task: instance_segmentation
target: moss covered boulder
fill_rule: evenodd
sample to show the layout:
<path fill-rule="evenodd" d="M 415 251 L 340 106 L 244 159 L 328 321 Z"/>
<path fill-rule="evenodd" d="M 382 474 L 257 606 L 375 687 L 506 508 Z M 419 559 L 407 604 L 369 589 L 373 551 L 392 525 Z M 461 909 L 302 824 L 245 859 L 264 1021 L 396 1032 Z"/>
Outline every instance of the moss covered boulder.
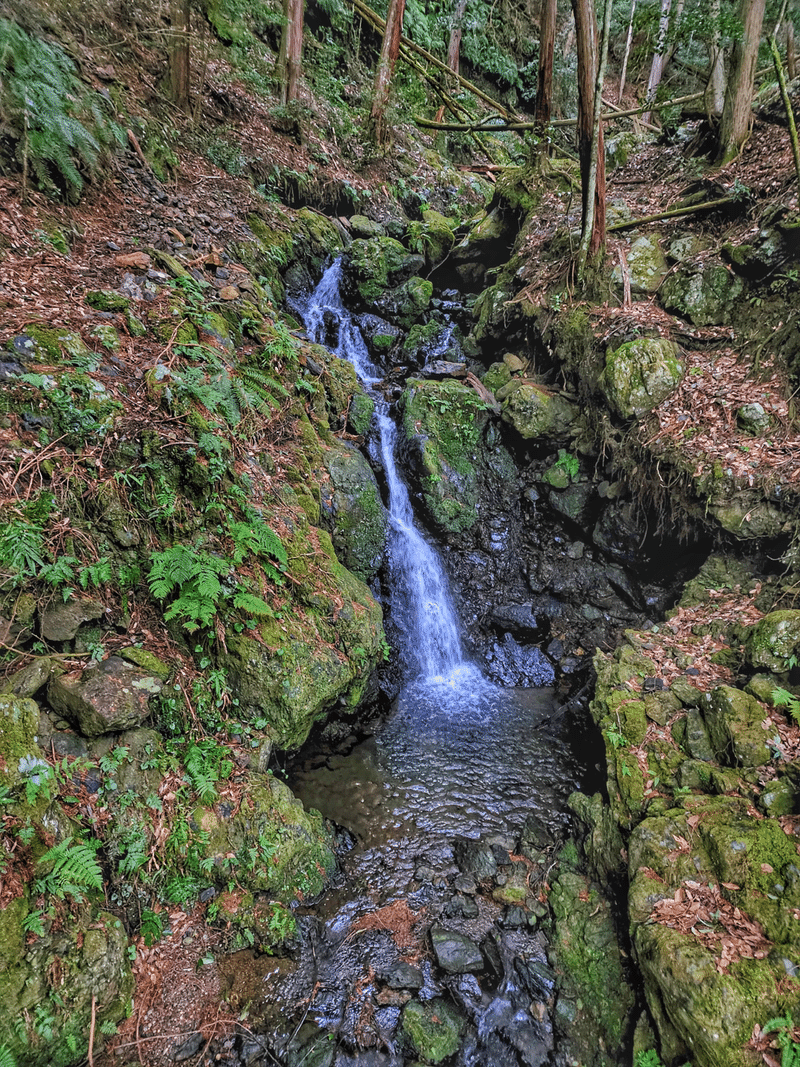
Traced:
<path fill-rule="evenodd" d="M 366 309 L 371 310 L 389 289 L 394 289 L 418 274 L 424 266 L 424 257 L 407 251 L 400 242 L 388 237 L 376 237 L 369 240 L 358 239 L 353 241 L 345 258 L 342 281 L 343 293 Z"/>
<path fill-rule="evenodd" d="M 48 700 L 53 709 L 72 721 L 85 737 L 96 737 L 102 734 L 116 732 L 139 726 L 150 714 L 149 698 L 159 694 L 163 683 L 160 677 L 143 670 L 118 656 L 111 656 L 100 664 L 85 669 L 52 676 L 48 686 Z"/>
<path fill-rule="evenodd" d="M 450 224 L 443 214 L 430 208 L 422 211 L 422 223 L 418 237 L 422 244 L 427 268 L 431 269 L 443 261 L 450 253 L 455 242 L 455 238 Z"/>
<path fill-rule="evenodd" d="M 34 700 L 9 694 L 0 695 L 0 785 L 11 788 L 46 766 L 36 740 L 39 723 L 39 709 Z"/>
<path fill-rule="evenodd" d="M 402 1032 L 410 1048 L 423 1064 L 436 1065 L 453 1056 L 458 1049 L 465 1021 L 456 1008 L 448 1001 L 443 998 L 435 998 L 424 1003 L 416 1000 L 411 1001 L 404 1009 L 402 1023 Z"/>
<path fill-rule="evenodd" d="M 747 660 L 750 666 L 756 669 L 765 669 L 779 675 L 789 670 L 791 660 L 800 658 L 800 610 L 781 610 L 771 612 L 750 628 L 746 636 L 745 645 Z"/>
<path fill-rule="evenodd" d="M 709 693 L 702 694 L 700 704 L 718 762 L 735 766 L 748 767 L 758 767 L 768 763 L 772 757 L 765 741 L 770 736 L 763 726 L 765 715 L 763 707 L 756 699 L 743 691 L 729 686 L 719 686 Z"/>
<path fill-rule="evenodd" d="M 657 291 L 666 277 L 668 270 L 666 258 L 662 250 L 658 234 L 640 236 L 633 241 L 627 251 L 627 270 L 631 293 L 637 296 L 651 295 Z M 622 268 L 618 265 L 612 270 L 612 282 L 621 291 L 624 285 Z"/>
<path fill-rule="evenodd" d="M 684 368 L 678 357 L 678 348 L 673 342 L 656 338 L 642 338 L 624 344 L 617 349 L 607 353 L 605 367 L 600 384 L 612 408 L 623 418 L 635 417 L 652 410 L 672 393 L 683 378 Z"/>
<path fill-rule="evenodd" d="M 501 416 L 524 440 L 542 437 L 565 437 L 578 415 L 576 407 L 561 395 L 552 392 L 530 379 L 514 378 L 495 393 L 502 405 Z"/>
<path fill-rule="evenodd" d="M 290 749 L 300 747 L 314 723 L 336 702 L 355 707 L 363 697 L 373 669 L 380 656 L 383 638 L 382 612 L 366 585 L 339 563 L 328 532 L 311 526 L 300 510 L 293 517 L 293 528 L 282 537 L 289 559 L 289 572 L 293 593 L 293 609 L 262 621 L 257 632 L 227 633 L 227 653 L 221 658 L 240 703 L 239 713 L 246 719 L 267 719 L 279 748 Z"/>
<path fill-rule="evenodd" d="M 118 1024 L 130 1013 L 134 983 L 128 952 L 128 940 L 119 918 L 89 905 L 76 909 L 67 922 L 53 923 L 46 919 L 44 935 L 26 934 L 22 924 L 33 908 L 26 895 L 16 898 L 0 911 L 0 1048 L 14 1058 L 5 1061 L 28 1067 L 66 1067 L 82 1060 L 88 1053 L 90 1026 L 95 1023 L 95 1056 L 100 1045 L 103 1023 Z"/>
<path fill-rule="evenodd" d="M 307 812 L 286 786 L 270 774 L 251 774 L 248 784 L 247 795 L 240 808 L 231 815 L 225 805 L 197 808 L 194 813 L 194 821 L 206 837 L 204 853 L 215 862 L 210 869 L 210 879 L 220 886 L 227 885 L 235 868 L 237 883 L 252 892 L 266 892 L 289 901 L 296 896 L 316 896 L 324 886 L 335 865 L 332 840 L 318 811 Z"/>
<path fill-rule="evenodd" d="M 477 521 L 481 486 L 481 472 L 484 431 L 490 416 L 485 404 L 470 387 L 453 380 L 438 381 L 410 381 L 402 399 L 402 429 L 411 451 L 411 457 L 423 495 L 427 511 L 437 528 L 446 533 L 460 533 L 473 527 Z"/>
<path fill-rule="evenodd" d="M 382 503 L 375 477 L 368 463 L 357 449 L 343 444 L 326 451 L 324 460 L 330 481 L 322 486 L 322 515 L 331 535 L 338 558 L 351 572 L 364 581 L 370 580 L 381 566 L 383 560 L 388 522 L 387 512 Z"/>
<path fill-rule="evenodd" d="M 668 276 L 660 291 L 660 298 L 665 309 L 680 315 L 698 326 L 719 325 L 729 321 L 732 310 L 741 297 L 744 290 L 743 281 L 722 264 L 707 264 L 699 269 L 686 268 Z"/>

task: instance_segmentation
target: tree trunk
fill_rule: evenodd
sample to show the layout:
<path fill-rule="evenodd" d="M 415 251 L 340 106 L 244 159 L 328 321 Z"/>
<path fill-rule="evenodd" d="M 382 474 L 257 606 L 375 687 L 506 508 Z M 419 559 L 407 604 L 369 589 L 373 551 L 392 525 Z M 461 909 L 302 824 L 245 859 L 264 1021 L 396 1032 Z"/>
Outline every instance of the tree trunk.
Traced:
<path fill-rule="evenodd" d="M 724 105 L 725 84 L 724 75 L 724 51 L 722 46 L 720 22 L 721 16 L 721 0 L 711 0 L 710 9 L 710 14 L 712 26 L 711 37 L 709 41 L 709 77 L 706 90 L 705 103 L 706 112 L 710 117 L 720 119 Z"/>
<path fill-rule="evenodd" d="M 650 105 L 655 100 L 656 94 L 662 78 L 665 62 L 667 37 L 669 28 L 669 18 L 672 0 L 661 0 L 661 10 L 656 48 L 653 55 L 648 83 L 646 99 Z M 651 123 L 651 113 L 648 111 L 642 115 L 642 121 Z"/>
<path fill-rule="evenodd" d="M 605 170 L 603 132 L 599 109 L 603 86 L 597 89 L 601 64 L 597 63 L 598 52 L 597 27 L 592 0 L 572 0 L 576 36 L 578 92 L 577 146 L 580 162 L 582 189 L 582 217 L 585 231 L 588 223 L 588 240 L 586 250 L 588 256 L 596 255 L 603 243 L 605 232 Z M 609 9 L 612 0 L 606 0 L 606 4 Z M 607 31 L 604 35 L 607 45 Z"/>
<path fill-rule="evenodd" d="M 468 0 L 456 0 L 456 6 L 454 11 L 447 57 L 447 66 L 457 75 L 459 74 L 460 62 L 460 48 L 462 36 L 463 20 Z M 435 121 L 441 122 L 443 118 L 445 109 L 443 104 L 437 112 Z"/>
<path fill-rule="evenodd" d="M 171 100 L 182 110 L 188 111 L 190 90 L 190 0 L 171 0 L 170 9 L 169 87 Z"/>
<path fill-rule="evenodd" d="M 557 0 L 542 0 L 540 21 L 538 81 L 534 115 L 534 121 L 544 128 L 550 123 L 552 107 L 553 68 L 557 9 Z"/>
<path fill-rule="evenodd" d="M 301 68 L 303 27 L 304 21 L 304 0 L 284 0 L 283 6 L 284 22 L 277 65 L 277 72 L 280 89 L 280 102 L 284 106 L 297 99 L 297 87 Z"/>
<path fill-rule="evenodd" d="M 373 90 L 373 98 L 368 127 L 369 134 L 376 145 L 385 146 L 388 136 L 388 129 L 386 119 L 386 111 L 388 106 L 392 79 L 400 48 L 405 0 L 389 0 L 385 29 Z"/>
<path fill-rule="evenodd" d="M 625 87 L 627 67 L 632 43 L 633 24 L 636 7 L 636 0 L 631 0 L 631 4 L 625 48 L 620 79 L 618 99 L 618 104 L 621 102 Z"/>
<path fill-rule="evenodd" d="M 786 45 L 787 67 L 787 73 L 790 80 L 793 80 L 796 76 L 796 62 L 794 36 L 794 27 L 791 18 L 786 20 Z"/>
<path fill-rule="evenodd" d="M 741 149 L 749 134 L 755 72 L 760 38 L 765 9 L 765 0 L 740 0 L 740 16 L 743 27 L 743 35 L 734 45 L 721 122 L 717 162 L 726 163 L 736 156 Z"/>

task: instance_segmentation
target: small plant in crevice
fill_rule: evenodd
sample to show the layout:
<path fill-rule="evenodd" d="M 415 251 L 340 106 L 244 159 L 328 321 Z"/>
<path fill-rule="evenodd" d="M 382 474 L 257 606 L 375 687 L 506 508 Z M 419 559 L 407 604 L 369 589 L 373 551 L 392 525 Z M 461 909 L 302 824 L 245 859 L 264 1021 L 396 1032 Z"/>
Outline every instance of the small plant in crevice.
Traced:
<path fill-rule="evenodd" d="M 775 687 L 772 691 L 772 698 L 773 702 L 776 707 L 784 707 L 795 722 L 800 724 L 800 698 L 790 692 L 782 687 Z"/>
<path fill-rule="evenodd" d="M 795 1027 L 792 1015 L 788 1013 L 783 1016 L 775 1017 L 767 1021 L 762 1028 L 762 1035 L 774 1033 L 781 1053 L 781 1067 L 800 1067 L 800 1044 L 797 1040 Z"/>

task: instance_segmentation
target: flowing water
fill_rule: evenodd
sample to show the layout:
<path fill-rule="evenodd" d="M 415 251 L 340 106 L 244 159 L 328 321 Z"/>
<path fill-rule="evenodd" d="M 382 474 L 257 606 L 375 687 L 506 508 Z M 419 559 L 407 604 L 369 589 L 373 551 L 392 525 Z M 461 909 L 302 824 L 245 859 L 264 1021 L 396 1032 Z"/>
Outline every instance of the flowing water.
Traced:
<path fill-rule="evenodd" d="M 447 577 L 437 553 L 416 519 L 407 485 L 397 463 L 397 428 L 388 405 L 376 387 L 382 378 L 355 323 L 338 294 L 341 268 L 337 260 L 311 296 L 295 304 L 310 337 L 351 362 L 376 401 L 376 432 L 390 518 L 387 593 L 406 679 L 390 713 L 372 737 L 305 753 L 292 770 L 289 784 L 307 806 L 316 808 L 352 835 L 340 882 L 308 915 L 313 945 L 306 943 L 299 968 L 273 1000 L 284 1014 L 288 1004 L 317 989 L 303 1018 L 323 1030 L 332 1030 L 354 1045 L 363 1044 L 353 1006 L 374 986 L 374 973 L 396 957 L 383 942 L 357 950 L 352 938 L 353 922 L 403 900 L 412 908 L 442 912 L 459 877 L 458 856 L 470 841 L 488 840 L 512 856 L 522 828 L 530 820 L 557 839 L 566 830 L 565 798 L 578 784 L 581 770 L 565 742 L 540 728 L 554 706 L 552 690 L 507 690 L 491 685 L 465 656 Z M 456 1061 L 463 1067 L 545 1064 L 553 1044 L 551 1024 L 530 1018 L 531 995 L 515 978 L 520 966 L 547 968 L 543 944 L 532 933 L 507 933 L 500 937 L 500 975 L 489 993 L 469 974 L 446 988 L 474 1021 Z M 404 1063 L 393 1035 L 400 1008 L 385 1008 L 384 1030 L 374 1041 L 388 1051 L 390 1064 Z M 483 901 L 470 928 L 473 937 L 485 938 L 495 927 L 503 908 Z M 427 962 L 421 999 L 442 993 Z M 273 1046 L 294 1063 L 285 1043 Z"/>

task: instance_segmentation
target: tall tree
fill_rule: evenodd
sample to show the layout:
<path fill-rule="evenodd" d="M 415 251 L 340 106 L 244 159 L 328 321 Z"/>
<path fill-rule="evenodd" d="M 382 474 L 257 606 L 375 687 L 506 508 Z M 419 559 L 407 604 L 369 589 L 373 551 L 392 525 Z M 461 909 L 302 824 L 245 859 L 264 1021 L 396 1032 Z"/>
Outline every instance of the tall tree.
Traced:
<path fill-rule="evenodd" d="M 667 39 L 669 30 L 670 12 L 672 0 L 661 0 L 661 7 L 657 39 L 651 63 L 651 67 L 648 82 L 646 101 L 648 105 L 653 105 L 658 88 L 662 79 L 667 49 Z M 642 115 L 642 121 L 649 124 L 651 120 L 651 114 L 649 110 Z"/>
<path fill-rule="evenodd" d="M 724 105 L 725 84 L 724 69 L 724 51 L 722 45 L 721 14 L 721 0 L 711 0 L 710 5 L 711 33 L 709 41 L 709 75 L 705 97 L 705 107 L 708 115 L 717 119 L 721 116 Z"/>
<path fill-rule="evenodd" d="M 631 0 L 630 15 L 629 13 L 627 36 L 620 78 L 618 98 L 618 104 L 620 103 L 625 90 L 626 75 L 629 57 L 631 48 L 633 32 L 633 26 L 636 7 L 636 0 Z"/>
<path fill-rule="evenodd" d="M 388 127 L 386 119 L 386 112 L 390 98 L 391 83 L 400 49 L 405 0 L 389 0 L 384 35 L 373 88 L 373 97 L 369 120 L 369 133 L 376 145 L 384 146 L 388 138 Z"/>
<path fill-rule="evenodd" d="M 463 28 L 463 22 L 468 0 L 456 0 L 451 27 L 447 58 L 447 67 L 458 75 L 460 67 L 460 50 Z M 435 122 L 441 122 L 444 115 L 445 108 L 442 104 L 435 117 Z"/>
<path fill-rule="evenodd" d="M 171 0 L 170 5 L 169 91 L 171 100 L 182 110 L 189 110 L 190 85 L 190 0 Z"/>
<path fill-rule="evenodd" d="M 304 0 L 283 0 L 283 10 L 284 22 L 277 64 L 277 74 L 280 90 L 280 100 L 284 106 L 297 99 L 299 74 L 301 69 L 303 28 L 304 22 Z"/>
<path fill-rule="evenodd" d="M 765 8 L 765 0 L 740 0 L 739 13 L 743 29 L 742 35 L 734 44 L 721 121 L 717 159 L 721 163 L 727 162 L 738 154 L 749 135 L 756 64 Z"/>
<path fill-rule="evenodd" d="M 597 24 L 592 0 L 572 0 L 576 37 L 578 92 L 577 140 L 582 182 L 582 236 L 578 273 L 581 281 L 587 258 L 596 256 L 604 243 L 606 220 L 605 158 L 601 111 L 602 83 L 607 53 L 611 0 L 605 0 L 606 17 L 604 21 L 603 47 L 598 50 Z"/>
<path fill-rule="evenodd" d="M 553 67 L 557 11 L 557 0 L 542 0 L 540 20 L 538 80 L 534 117 L 534 121 L 544 129 L 549 125 L 551 119 L 552 101 Z"/>

